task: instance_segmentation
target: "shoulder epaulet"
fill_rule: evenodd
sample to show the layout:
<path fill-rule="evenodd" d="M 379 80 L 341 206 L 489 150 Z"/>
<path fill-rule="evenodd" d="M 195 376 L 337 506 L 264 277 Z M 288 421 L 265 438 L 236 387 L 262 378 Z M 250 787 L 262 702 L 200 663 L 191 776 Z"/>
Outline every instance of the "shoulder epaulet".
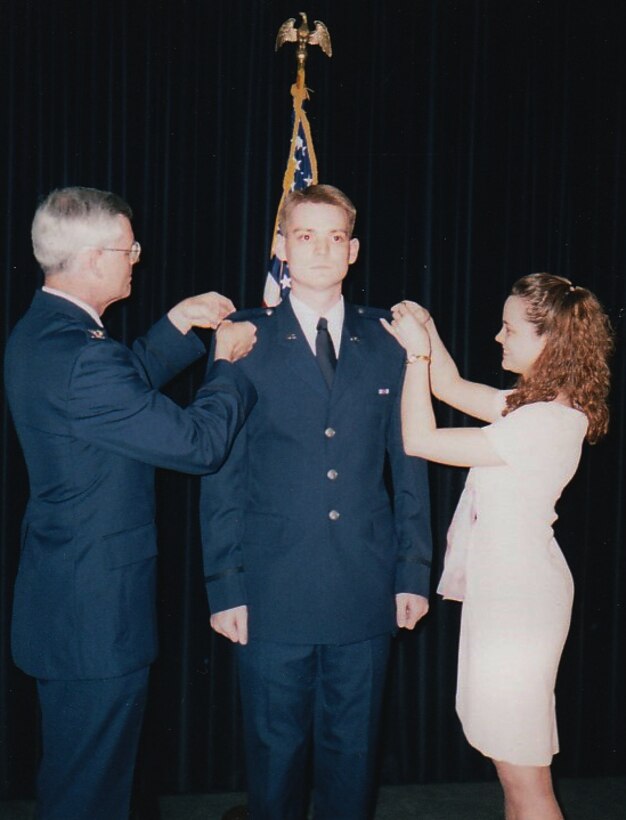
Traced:
<path fill-rule="evenodd" d="M 381 318 L 390 318 L 390 310 L 367 306 L 355 306 L 355 309 L 358 316 L 364 318 L 378 320 Z"/>
<path fill-rule="evenodd" d="M 265 317 L 270 317 L 274 315 L 275 310 L 271 307 L 255 307 L 237 311 L 229 316 L 228 319 L 235 321 L 259 320 Z"/>

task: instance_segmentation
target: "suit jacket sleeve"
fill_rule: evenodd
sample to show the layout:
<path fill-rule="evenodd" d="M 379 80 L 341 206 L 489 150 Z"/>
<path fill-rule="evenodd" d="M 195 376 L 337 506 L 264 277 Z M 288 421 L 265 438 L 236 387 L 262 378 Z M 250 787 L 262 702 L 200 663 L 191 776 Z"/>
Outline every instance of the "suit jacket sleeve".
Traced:
<path fill-rule="evenodd" d="M 109 339 L 93 340 L 81 349 L 73 368 L 68 393 L 67 412 L 76 436 L 123 456 L 156 466 L 196 473 L 218 469 L 226 457 L 236 434 L 257 398 L 254 387 L 232 364 L 221 361 L 213 364 L 193 403 L 184 409 L 154 389 L 152 378 L 159 383 L 172 377 L 182 362 L 189 363 L 189 339 L 177 351 L 161 352 L 157 342 L 169 339 L 175 349 L 185 338 L 165 319 L 179 339 L 174 338 L 167 326 L 155 327 L 139 347 L 141 358 L 121 344 Z"/>
<path fill-rule="evenodd" d="M 160 389 L 179 373 L 206 353 L 205 346 L 193 331 L 183 334 L 173 325 L 167 316 L 161 319 L 150 329 L 146 335 L 136 340 L 133 345 L 133 351 L 137 358 L 148 385 L 156 389 Z"/>
<path fill-rule="evenodd" d="M 389 427 L 387 437 L 387 449 L 391 464 L 394 495 L 394 510 L 396 531 L 398 542 L 398 554 L 395 584 L 395 593 L 408 592 L 428 597 L 430 588 L 430 573 L 432 553 L 432 540 L 430 524 L 430 509 L 427 464 L 421 458 L 410 457 L 405 454 L 402 440 L 400 407 L 401 395 L 400 389 Z"/>
<path fill-rule="evenodd" d="M 215 613 L 247 603 L 244 568 L 241 546 L 245 530 L 244 507 L 245 479 L 247 472 L 247 456 L 246 431 L 245 425 L 234 441 L 229 457 L 219 471 L 201 478 L 200 515 L 205 581 L 210 611 Z"/>

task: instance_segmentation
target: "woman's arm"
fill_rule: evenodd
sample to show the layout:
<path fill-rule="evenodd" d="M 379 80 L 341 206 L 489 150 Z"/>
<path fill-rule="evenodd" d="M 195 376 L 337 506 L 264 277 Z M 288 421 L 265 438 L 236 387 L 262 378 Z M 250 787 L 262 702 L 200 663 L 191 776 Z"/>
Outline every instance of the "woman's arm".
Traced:
<path fill-rule="evenodd" d="M 407 351 L 407 364 L 401 404 L 403 441 L 406 453 L 440 463 L 459 466 L 494 466 L 504 464 L 489 442 L 482 430 L 461 428 L 437 429 L 431 398 L 429 367 L 432 351 L 430 334 L 406 306 L 400 305 L 394 308 L 394 318 L 391 324 L 381 319 L 383 325 Z"/>
<path fill-rule="evenodd" d="M 432 359 L 430 371 L 431 385 L 432 392 L 438 399 L 455 408 L 475 418 L 490 422 L 495 421 L 500 415 L 498 400 L 500 391 L 493 387 L 462 378 L 455 363 L 440 337 L 434 322 L 431 317 L 426 326 L 431 341 Z"/>

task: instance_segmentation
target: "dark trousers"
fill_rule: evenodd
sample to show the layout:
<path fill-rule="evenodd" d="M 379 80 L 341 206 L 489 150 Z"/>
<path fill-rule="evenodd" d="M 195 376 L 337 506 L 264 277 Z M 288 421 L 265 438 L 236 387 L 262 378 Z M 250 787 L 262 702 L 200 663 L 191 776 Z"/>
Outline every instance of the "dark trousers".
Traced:
<path fill-rule="evenodd" d="M 37 820 L 127 820 L 128 816 L 136 753 L 145 706 L 149 671 L 148 667 L 118 678 L 91 680 L 37 680 L 42 722 L 43 754 L 37 778 Z"/>
<path fill-rule="evenodd" d="M 391 637 L 385 635 L 361 642 L 345 645 L 294 645 L 253 640 L 238 649 L 248 784 L 248 805 L 252 820 L 304 820 L 308 804 L 309 762 L 313 764 L 313 806 L 315 820 L 364 820 L 372 816 L 379 717 Z"/>

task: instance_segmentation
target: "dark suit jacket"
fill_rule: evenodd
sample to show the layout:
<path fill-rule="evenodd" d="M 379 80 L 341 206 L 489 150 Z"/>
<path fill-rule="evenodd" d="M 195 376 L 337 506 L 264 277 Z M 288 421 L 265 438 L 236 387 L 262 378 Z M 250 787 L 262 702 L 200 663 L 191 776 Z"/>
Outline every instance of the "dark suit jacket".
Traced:
<path fill-rule="evenodd" d="M 333 387 L 330 392 L 288 301 L 273 309 L 250 311 L 236 315 L 256 322 L 259 339 L 251 354 L 236 365 L 255 385 L 259 399 L 237 439 L 226 463 L 216 474 L 202 478 L 201 515 L 206 582 L 210 607 L 213 612 L 248 604 L 250 637 L 293 643 L 344 643 L 366 639 L 395 628 L 395 592 L 428 594 L 431 548 L 426 464 L 404 454 L 401 438 L 399 402 L 404 370 L 404 352 L 378 323 L 385 312 L 346 304 L 342 341 Z M 394 493 L 393 510 L 383 476 L 386 455 L 391 465 Z"/>
<path fill-rule="evenodd" d="M 7 396 L 28 469 L 30 496 L 23 523 L 21 556 L 15 590 L 11 645 L 16 664 L 29 674 L 43 679 L 83 679 L 118 676 L 151 663 L 156 654 L 154 480 L 155 465 L 199 474 L 219 467 L 256 396 L 245 376 L 228 363 L 216 362 L 192 406 L 184 410 L 157 391 L 159 387 L 204 353 L 204 347 L 194 333 L 183 336 L 165 317 L 131 350 L 108 337 L 85 311 L 64 299 L 39 291 L 28 311 L 13 331 L 6 348 L 5 375 Z"/>

